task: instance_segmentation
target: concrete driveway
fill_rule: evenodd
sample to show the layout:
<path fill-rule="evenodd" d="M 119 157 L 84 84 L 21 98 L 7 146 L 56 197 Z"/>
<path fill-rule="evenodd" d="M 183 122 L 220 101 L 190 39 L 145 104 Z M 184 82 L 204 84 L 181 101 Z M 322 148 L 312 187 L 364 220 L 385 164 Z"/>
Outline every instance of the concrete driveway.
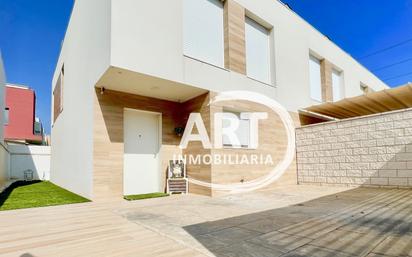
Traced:
<path fill-rule="evenodd" d="M 0 212 L 0 256 L 22 256 L 26 257 L 61 256 L 179 256 L 316 256 L 412 256 L 412 191 L 396 189 L 360 189 L 301 186 L 288 186 L 265 191 L 214 198 L 193 195 L 177 196 L 133 202 L 119 201 L 92 203 Z"/>
<path fill-rule="evenodd" d="M 298 186 L 241 195 L 216 198 L 180 199 L 171 205 L 167 203 L 126 210 L 121 214 L 127 219 L 170 237 L 184 245 L 210 256 L 254 256 L 258 257 L 325 256 L 412 256 L 412 191 L 407 189 L 378 189 L 366 188 L 350 189 Z"/>

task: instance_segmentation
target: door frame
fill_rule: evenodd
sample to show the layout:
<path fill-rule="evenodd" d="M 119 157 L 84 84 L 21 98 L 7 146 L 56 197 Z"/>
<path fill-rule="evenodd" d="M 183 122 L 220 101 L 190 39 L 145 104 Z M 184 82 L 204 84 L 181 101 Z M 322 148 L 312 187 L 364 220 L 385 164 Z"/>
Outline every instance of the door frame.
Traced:
<path fill-rule="evenodd" d="M 161 173 L 162 167 L 161 168 L 162 162 L 162 156 L 161 152 L 162 142 L 162 113 L 160 112 L 156 112 L 137 109 L 131 108 L 125 108 L 127 107 L 123 108 L 123 127 L 124 125 L 125 119 L 124 117 L 125 111 L 131 111 L 141 113 L 151 114 L 157 116 L 158 120 L 158 148 L 159 150 L 157 163 L 158 167 L 157 171 L 159 175 L 159 179 L 158 184 L 159 192 L 161 192 L 163 183 L 162 181 L 162 177 L 163 177 Z M 125 135 L 124 130 L 123 128 L 123 159 L 124 157 L 124 146 L 126 142 L 125 143 L 124 133 Z M 124 178 L 124 164 L 123 167 L 123 173 L 122 171 L 123 176 L 122 181 Z M 124 184 L 123 186 L 123 195 L 124 193 Z"/>

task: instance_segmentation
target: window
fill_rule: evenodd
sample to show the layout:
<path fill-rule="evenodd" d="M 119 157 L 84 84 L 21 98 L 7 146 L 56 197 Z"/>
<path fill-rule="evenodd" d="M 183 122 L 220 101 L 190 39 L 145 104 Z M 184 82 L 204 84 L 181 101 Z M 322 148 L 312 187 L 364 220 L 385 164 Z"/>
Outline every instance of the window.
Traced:
<path fill-rule="evenodd" d="M 223 8 L 223 3 L 219 0 L 184 0 L 184 48 L 184 54 L 186 55 L 220 67 L 224 67 L 224 31 Z"/>
<path fill-rule="evenodd" d="M 58 79 L 54 88 L 53 95 L 53 100 L 54 104 L 53 109 L 54 119 L 53 117 L 53 122 L 55 122 L 62 111 L 63 109 L 63 91 L 64 71 L 64 64 L 59 75 Z"/>
<path fill-rule="evenodd" d="M 37 135 L 41 135 L 44 133 L 42 133 L 43 131 L 42 124 L 39 118 L 36 117 L 34 123 L 34 134 Z"/>
<path fill-rule="evenodd" d="M 224 111 L 223 116 L 222 127 L 225 128 L 229 126 L 230 126 L 230 120 L 234 118 L 236 118 L 239 122 L 239 127 L 235 132 L 240 144 L 234 145 L 226 135 L 223 135 L 222 142 L 223 142 L 223 146 L 229 147 L 240 148 L 248 148 L 250 144 L 249 135 L 250 126 L 249 124 L 249 120 L 244 120 L 240 119 L 240 112 Z"/>
<path fill-rule="evenodd" d="M 4 111 L 4 124 L 7 125 L 9 124 L 9 109 L 7 106 Z"/>
<path fill-rule="evenodd" d="M 320 60 L 315 57 L 311 55 L 309 59 L 310 87 L 310 95 L 312 99 L 321 102 L 322 100 L 322 95 L 321 74 L 321 67 Z"/>
<path fill-rule="evenodd" d="M 245 31 L 246 49 L 246 64 L 247 76 L 265 83 L 271 83 L 270 64 L 271 60 L 270 49 L 270 31 L 258 23 L 251 19 L 246 17 Z"/>
<path fill-rule="evenodd" d="M 342 87 L 342 72 L 341 72 L 334 69 L 332 71 L 332 87 L 333 97 L 333 101 L 338 101 L 342 99 L 343 98 Z"/>

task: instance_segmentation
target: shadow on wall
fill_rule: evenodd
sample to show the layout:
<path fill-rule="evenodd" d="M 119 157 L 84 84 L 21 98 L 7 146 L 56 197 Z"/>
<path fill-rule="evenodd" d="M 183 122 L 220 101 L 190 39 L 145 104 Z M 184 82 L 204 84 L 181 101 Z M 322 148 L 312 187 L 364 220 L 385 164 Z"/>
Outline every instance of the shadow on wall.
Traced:
<path fill-rule="evenodd" d="M 124 108 L 153 112 L 162 113 L 162 145 L 160 150 L 162 158 L 161 167 L 161 180 L 165 185 L 167 167 L 174 154 L 181 154 L 181 150 L 178 146 L 181 138 L 175 134 L 175 128 L 179 127 L 183 127 L 188 116 L 188 112 L 193 103 L 195 109 L 199 102 L 191 102 L 179 103 L 147 97 L 109 90 L 105 90 L 104 94 L 100 94 L 100 89 L 95 88 L 94 116 L 94 160 L 93 165 L 95 184 L 95 195 L 103 195 L 110 190 L 110 194 L 123 192 L 123 165 L 124 143 Z M 202 104 L 202 100 L 207 99 L 208 93 L 197 97 Z"/>
<path fill-rule="evenodd" d="M 412 255 L 412 244 L 402 240 L 410 240 L 412 233 L 412 225 L 410 221 L 410 215 L 412 211 L 412 191 L 405 189 L 386 189 L 356 188 L 345 192 L 320 198 L 301 204 L 220 220 L 187 226 L 183 228 L 204 247 L 216 256 L 280 256 L 284 257 L 313 256 L 364 256 L 373 251 L 380 254 L 390 252 L 398 256 Z"/>
<path fill-rule="evenodd" d="M 20 256 L 21 257 L 35 257 L 35 256 L 29 253 L 26 253 Z"/>
<path fill-rule="evenodd" d="M 39 146 L 17 145 L 9 145 L 10 157 L 10 175 L 11 179 L 25 179 L 28 175 L 28 179 L 39 180 L 50 180 L 50 146 Z M 26 170 L 28 174 L 25 175 Z M 32 176 L 30 176 L 31 172 L 32 170 Z"/>
<path fill-rule="evenodd" d="M 123 127 L 123 119 L 124 109 L 127 108 L 152 112 L 162 113 L 162 123 L 164 131 L 162 131 L 163 137 L 163 143 L 169 145 L 179 145 L 179 137 L 175 136 L 174 128 L 180 125 L 182 118 L 182 104 L 164 100 L 110 90 L 105 90 L 105 93 L 102 95 L 97 87 L 95 93 L 95 136 L 97 140 L 112 143 L 124 143 L 123 134 L 124 134 Z"/>
<path fill-rule="evenodd" d="M 298 180 L 300 184 L 336 185 L 388 187 L 412 187 L 412 109 L 398 111 L 354 119 L 345 120 L 305 127 L 297 128 L 297 142 Z"/>
<path fill-rule="evenodd" d="M 352 156 L 346 156 L 345 161 L 351 161 L 349 162 L 338 162 L 341 168 L 340 173 L 340 184 L 352 186 L 375 187 L 397 187 L 399 188 L 412 186 L 412 144 L 402 145 L 394 145 L 390 139 L 385 145 L 366 148 L 350 149 L 354 152 Z M 395 137 L 393 140 L 397 140 Z"/>
<path fill-rule="evenodd" d="M 390 145 L 381 147 L 371 148 L 370 147 L 369 151 L 376 151 L 376 163 L 374 157 L 370 158 L 366 157 L 366 160 L 370 161 L 369 165 L 371 170 L 370 174 L 363 174 L 364 176 L 369 175 L 370 180 L 365 184 L 384 186 L 398 186 L 403 187 L 412 186 L 412 144 L 405 145 Z M 375 169 L 378 172 L 374 172 Z"/>

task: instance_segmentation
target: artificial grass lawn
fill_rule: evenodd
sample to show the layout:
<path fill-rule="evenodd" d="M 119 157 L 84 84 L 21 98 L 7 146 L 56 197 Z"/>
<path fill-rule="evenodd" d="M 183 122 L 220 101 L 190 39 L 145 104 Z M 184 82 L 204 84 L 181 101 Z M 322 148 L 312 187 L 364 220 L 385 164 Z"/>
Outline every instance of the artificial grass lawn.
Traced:
<path fill-rule="evenodd" d="M 78 203 L 89 202 L 89 200 L 48 182 L 35 181 L 29 182 L 18 181 L 14 183 L 8 188 L 0 194 L 0 211 L 17 209 L 39 207 L 60 205 Z"/>
<path fill-rule="evenodd" d="M 132 195 L 124 196 L 124 199 L 129 201 L 140 200 L 154 198 L 164 197 L 169 196 L 169 194 L 163 193 L 150 193 L 148 194 Z"/>

